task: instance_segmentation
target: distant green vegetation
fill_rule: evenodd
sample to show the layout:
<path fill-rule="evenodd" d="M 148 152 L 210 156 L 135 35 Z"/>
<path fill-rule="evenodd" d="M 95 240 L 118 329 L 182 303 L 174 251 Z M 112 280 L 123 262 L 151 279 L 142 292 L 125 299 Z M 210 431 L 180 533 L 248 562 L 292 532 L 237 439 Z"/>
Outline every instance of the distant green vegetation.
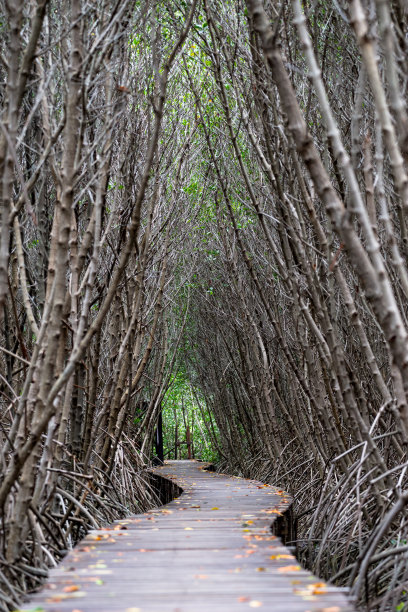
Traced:
<path fill-rule="evenodd" d="M 187 459 L 189 455 L 188 450 L 188 438 L 190 439 L 191 457 L 214 462 L 218 460 L 218 454 L 213 445 L 212 440 L 218 439 L 219 435 L 218 429 L 206 405 L 205 400 L 199 391 L 193 387 L 183 371 L 179 370 L 172 380 L 163 402 L 163 434 L 165 459 Z"/>

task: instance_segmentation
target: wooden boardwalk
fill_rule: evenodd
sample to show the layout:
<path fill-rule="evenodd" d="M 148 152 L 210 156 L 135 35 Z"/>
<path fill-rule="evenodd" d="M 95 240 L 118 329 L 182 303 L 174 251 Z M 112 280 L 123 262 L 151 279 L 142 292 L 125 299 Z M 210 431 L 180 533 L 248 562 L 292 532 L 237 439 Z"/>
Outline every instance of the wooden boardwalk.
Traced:
<path fill-rule="evenodd" d="M 193 461 L 170 461 L 156 472 L 176 481 L 185 490 L 181 496 L 163 507 L 119 521 L 107 528 L 93 531 L 50 573 L 49 580 L 42 590 L 32 597 L 23 609 L 53 612 L 244 612 L 257 608 L 277 612 L 343 612 L 352 610 L 343 592 L 322 582 L 300 567 L 295 559 L 270 530 L 271 521 L 288 507 L 290 500 L 281 490 L 252 481 L 203 471 L 203 464 Z"/>

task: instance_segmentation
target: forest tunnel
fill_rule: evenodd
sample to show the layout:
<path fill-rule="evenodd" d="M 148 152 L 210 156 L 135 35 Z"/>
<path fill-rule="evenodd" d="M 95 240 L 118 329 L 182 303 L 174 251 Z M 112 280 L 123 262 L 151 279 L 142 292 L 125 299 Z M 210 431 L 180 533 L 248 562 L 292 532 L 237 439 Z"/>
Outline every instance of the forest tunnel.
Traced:
<path fill-rule="evenodd" d="M 2 216 L 0 254 L 0 610 L 16 609 L 20 600 L 88 530 L 158 503 L 146 472 L 154 458 L 202 458 L 231 474 L 254 478 L 283 488 L 293 494 L 299 558 L 321 576 L 351 587 L 352 595 L 369 610 L 407 610 L 408 328 L 408 121 L 406 102 L 408 83 L 408 10 L 405 0 L 245 0 L 139 0 L 2 1 L 0 82 L 1 112 L 0 152 Z"/>

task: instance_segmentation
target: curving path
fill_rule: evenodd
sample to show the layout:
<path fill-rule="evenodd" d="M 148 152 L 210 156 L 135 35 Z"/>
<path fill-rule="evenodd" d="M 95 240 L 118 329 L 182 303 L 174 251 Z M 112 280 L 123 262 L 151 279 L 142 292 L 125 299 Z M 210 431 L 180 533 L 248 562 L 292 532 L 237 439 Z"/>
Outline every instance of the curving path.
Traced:
<path fill-rule="evenodd" d="M 343 612 L 353 610 L 342 591 L 320 581 L 298 565 L 297 561 L 270 530 L 271 521 L 290 505 L 290 501 L 283 491 L 257 482 L 204 471 L 202 463 L 191 461 L 169 461 L 155 472 L 176 481 L 185 491 L 181 496 L 163 507 L 119 521 L 105 529 L 92 531 L 64 560 L 62 564 L 50 572 L 49 580 L 42 590 L 33 596 L 24 610 L 55 612 L 246 612 L 255 608 L 276 612 Z"/>

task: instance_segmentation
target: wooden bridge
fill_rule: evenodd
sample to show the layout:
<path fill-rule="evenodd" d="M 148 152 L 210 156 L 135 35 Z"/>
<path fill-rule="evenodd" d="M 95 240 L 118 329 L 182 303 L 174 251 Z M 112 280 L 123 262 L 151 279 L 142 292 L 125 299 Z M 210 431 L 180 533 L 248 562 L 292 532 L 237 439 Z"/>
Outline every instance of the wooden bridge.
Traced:
<path fill-rule="evenodd" d="M 255 608 L 277 612 L 344 612 L 353 610 L 343 591 L 321 581 L 300 567 L 296 559 L 271 531 L 271 523 L 289 507 L 291 501 L 284 492 L 258 482 L 204 471 L 203 464 L 193 461 L 169 461 L 155 471 L 177 483 L 184 491 L 181 496 L 160 508 L 119 521 L 107 528 L 93 531 L 66 556 L 62 564 L 50 572 L 49 581 L 27 604 L 23 610 L 57 612 L 245 612 Z"/>

